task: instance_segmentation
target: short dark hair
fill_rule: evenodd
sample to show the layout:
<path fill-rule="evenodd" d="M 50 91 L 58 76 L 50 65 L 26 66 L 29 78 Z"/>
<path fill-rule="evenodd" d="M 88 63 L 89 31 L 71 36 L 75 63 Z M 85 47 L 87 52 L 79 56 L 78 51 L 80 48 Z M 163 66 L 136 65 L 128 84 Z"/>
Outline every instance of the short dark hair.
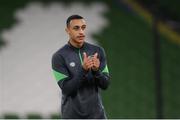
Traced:
<path fill-rule="evenodd" d="M 66 21 L 66 26 L 68 27 L 70 24 L 71 20 L 76 19 L 84 19 L 82 16 L 78 15 L 72 15 L 68 17 Z"/>

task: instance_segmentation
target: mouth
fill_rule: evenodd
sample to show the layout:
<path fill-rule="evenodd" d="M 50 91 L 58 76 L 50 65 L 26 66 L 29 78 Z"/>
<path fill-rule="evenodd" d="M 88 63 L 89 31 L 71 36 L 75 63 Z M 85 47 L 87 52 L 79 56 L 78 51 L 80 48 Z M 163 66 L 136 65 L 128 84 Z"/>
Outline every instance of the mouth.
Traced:
<path fill-rule="evenodd" d="M 85 38 L 85 36 L 77 36 L 77 38 L 81 40 Z"/>

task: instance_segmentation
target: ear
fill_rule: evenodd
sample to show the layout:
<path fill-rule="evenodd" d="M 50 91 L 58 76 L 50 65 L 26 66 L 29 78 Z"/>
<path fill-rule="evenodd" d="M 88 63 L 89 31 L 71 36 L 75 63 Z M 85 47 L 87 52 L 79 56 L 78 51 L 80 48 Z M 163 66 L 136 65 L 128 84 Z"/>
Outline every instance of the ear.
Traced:
<path fill-rule="evenodd" d="M 67 28 L 65 28 L 66 33 L 70 34 L 69 33 L 69 29 Z"/>

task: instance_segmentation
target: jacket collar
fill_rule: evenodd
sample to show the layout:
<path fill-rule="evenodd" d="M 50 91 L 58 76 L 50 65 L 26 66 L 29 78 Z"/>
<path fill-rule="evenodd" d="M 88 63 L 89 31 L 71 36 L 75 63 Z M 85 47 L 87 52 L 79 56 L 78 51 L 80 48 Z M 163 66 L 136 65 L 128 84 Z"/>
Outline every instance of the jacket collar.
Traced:
<path fill-rule="evenodd" d="M 81 48 L 74 47 L 68 40 L 68 43 L 67 43 L 69 47 L 75 50 L 84 49 L 84 48 L 86 44 L 86 43 L 85 41 Z"/>

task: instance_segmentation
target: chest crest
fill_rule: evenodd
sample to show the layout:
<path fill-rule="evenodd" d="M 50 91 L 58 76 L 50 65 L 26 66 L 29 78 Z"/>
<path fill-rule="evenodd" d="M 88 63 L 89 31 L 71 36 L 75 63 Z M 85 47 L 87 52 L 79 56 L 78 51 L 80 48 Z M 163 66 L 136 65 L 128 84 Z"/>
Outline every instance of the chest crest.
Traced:
<path fill-rule="evenodd" d="M 75 62 L 71 62 L 69 63 L 70 67 L 75 67 L 76 66 Z"/>

